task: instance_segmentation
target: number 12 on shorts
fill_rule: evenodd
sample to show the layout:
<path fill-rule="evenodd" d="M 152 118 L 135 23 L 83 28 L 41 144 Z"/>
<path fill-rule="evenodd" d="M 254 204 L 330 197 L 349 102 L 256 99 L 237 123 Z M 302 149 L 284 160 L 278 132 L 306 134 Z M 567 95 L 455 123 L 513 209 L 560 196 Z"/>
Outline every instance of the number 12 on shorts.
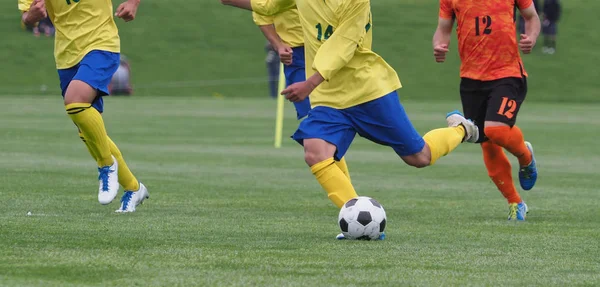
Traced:
<path fill-rule="evenodd" d="M 517 104 L 515 100 L 510 99 L 510 100 L 506 97 L 502 97 L 502 102 L 499 109 L 497 113 L 500 115 L 506 116 L 508 119 L 512 119 L 514 117 L 514 113 L 517 107 Z"/>

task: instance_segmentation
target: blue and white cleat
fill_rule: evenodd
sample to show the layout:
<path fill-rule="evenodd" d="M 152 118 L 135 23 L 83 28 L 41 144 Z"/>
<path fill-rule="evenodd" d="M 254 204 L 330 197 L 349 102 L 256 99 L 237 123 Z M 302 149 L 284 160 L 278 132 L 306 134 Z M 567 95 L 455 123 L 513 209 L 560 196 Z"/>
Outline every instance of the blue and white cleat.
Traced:
<path fill-rule="evenodd" d="M 106 166 L 98 168 L 99 174 L 99 187 L 98 200 L 101 204 L 105 205 L 111 203 L 117 195 L 119 189 L 118 174 L 118 164 L 117 160 L 112 156 L 114 163 L 110 166 Z"/>
<path fill-rule="evenodd" d="M 528 212 L 528 207 L 524 202 L 520 202 L 519 204 L 515 203 L 509 204 L 509 209 L 508 220 L 511 221 L 511 220 L 524 221 Z"/>
<path fill-rule="evenodd" d="M 520 167 L 519 174 L 519 181 L 522 189 L 527 190 L 531 190 L 534 186 L 536 182 L 537 178 L 537 171 L 536 162 L 533 149 L 531 143 L 526 141 L 525 144 L 531 153 L 532 157 L 532 161 L 528 166 Z"/>
<path fill-rule="evenodd" d="M 121 205 L 119 209 L 114 212 L 120 213 L 135 212 L 137 206 L 143 203 L 144 200 L 149 198 L 149 194 L 147 189 L 140 181 L 139 185 L 139 189 L 136 191 L 126 191 L 122 197 L 121 201 Z"/>
<path fill-rule="evenodd" d="M 337 241 L 338 240 L 344 240 L 346 239 L 343 233 L 341 233 L 336 236 Z M 378 239 L 376 240 L 384 240 L 386 237 L 385 233 L 381 233 Z"/>
<path fill-rule="evenodd" d="M 479 130 L 477 126 L 470 120 L 465 118 L 461 112 L 457 110 L 451 112 L 446 115 L 446 120 L 449 127 L 455 127 L 461 125 L 464 127 L 466 134 L 463 140 L 468 142 L 475 143 L 479 140 Z"/>

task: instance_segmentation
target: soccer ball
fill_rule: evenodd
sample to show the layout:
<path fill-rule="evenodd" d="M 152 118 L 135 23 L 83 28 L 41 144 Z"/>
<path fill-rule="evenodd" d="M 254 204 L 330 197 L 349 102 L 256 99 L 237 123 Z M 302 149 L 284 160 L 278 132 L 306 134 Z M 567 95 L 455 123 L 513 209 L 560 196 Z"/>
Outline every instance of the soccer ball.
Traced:
<path fill-rule="evenodd" d="M 378 239 L 385 229 L 386 225 L 386 214 L 384 209 L 381 204 L 374 199 L 362 196 L 350 200 L 344 204 L 339 213 L 338 222 L 343 234 L 347 239 L 368 240 L 374 240 Z"/>

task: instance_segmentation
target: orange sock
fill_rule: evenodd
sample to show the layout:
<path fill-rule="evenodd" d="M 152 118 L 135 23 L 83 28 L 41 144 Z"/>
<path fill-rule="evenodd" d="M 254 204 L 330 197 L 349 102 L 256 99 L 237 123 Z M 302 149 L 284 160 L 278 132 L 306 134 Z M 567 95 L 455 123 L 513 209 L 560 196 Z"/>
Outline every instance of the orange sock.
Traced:
<path fill-rule="evenodd" d="M 524 138 L 522 133 L 520 129 L 516 126 L 511 127 L 507 126 L 495 126 L 493 127 L 486 127 L 484 130 L 487 137 L 494 143 L 506 149 L 512 154 L 517 157 L 520 165 L 525 166 L 531 163 L 532 159 L 531 153 L 526 146 L 524 142 Z"/>
<path fill-rule="evenodd" d="M 483 155 L 485 165 L 488 171 L 488 174 L 499 190 L 507 200 L 509 204 L 512 203 L 521 203 L 521 198 L 514 185 L 511 172 L 511 165 L 501 146 L 488 141 L 481 144 Z"/>

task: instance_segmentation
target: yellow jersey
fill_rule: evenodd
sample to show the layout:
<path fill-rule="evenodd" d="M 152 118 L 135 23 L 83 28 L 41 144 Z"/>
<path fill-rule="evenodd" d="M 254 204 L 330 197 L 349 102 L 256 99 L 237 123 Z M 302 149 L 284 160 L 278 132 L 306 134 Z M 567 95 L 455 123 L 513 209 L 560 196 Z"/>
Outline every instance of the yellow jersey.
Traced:
<path fill-rule="evenodd" d="M 253 12 L 253 21 L 259 26 L 270 25 L 274 25 L 277 33 L 285 44 L 291 47 L 300 47 L 304 45 L 302 29 L 297 9 L 290 9 L 290 10 L 271 16 L 264 16 Z"/>
<path fill-rule="evenodd" d="M 116 23 L 114 22 L 112 4 L 111 0 L 44 0 L 49 17 L 55 27 L 55 49 L 54 53 L 57 69 L 65 69 L 70 68 L 78 64 L 86 54 L 93 50 L 100 50 L 117 53 L 120 53 L 120 40 Z M 18 8 L 24 12 L 28 11 L 33 0 L 18 0 Z"/>
<path fill-rule="evenodd" d="M 378 55 L 371 50 L 372 42 L 372 22 L 370 4 L 370 0 L 251 0 L 252 7 L 255 12 L 264 15 L 273 15 L 297 7 L 304 35 L 307 78 L 318 72 L 326 79 L 310 94 L 312 107 L 325 106 L 340 109 L 352 107 L 384 96 L 400 88 L 401 84 L 396 71 Z"/>

